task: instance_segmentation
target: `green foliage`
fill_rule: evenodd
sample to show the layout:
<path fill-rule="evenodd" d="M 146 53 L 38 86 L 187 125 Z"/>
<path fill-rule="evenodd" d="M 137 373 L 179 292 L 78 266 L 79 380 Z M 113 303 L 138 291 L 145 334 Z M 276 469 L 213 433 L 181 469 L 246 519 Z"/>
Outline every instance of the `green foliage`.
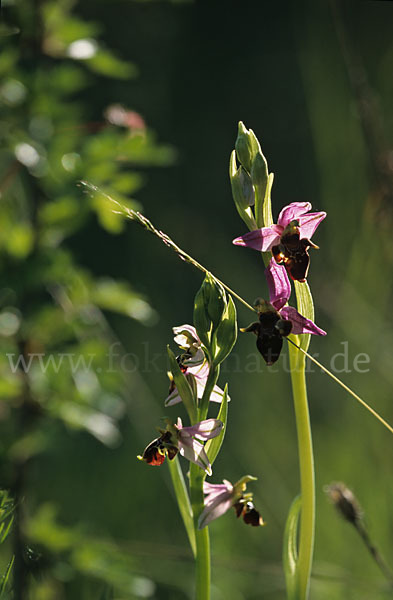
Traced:
<path fill-rule="evenodd" d="M 77 181 L 88 179 L 111 189 L 114 198 L 130 208 L 141 207 L 133 198 L 147 180 L 140 167 L 165 166 L 175 160 L 172 147 L 159 145 L 139 113 L 103 98 L 97 116 L 84 99 L 105 85 L 101 75 L 113 81 L 128 80 L 138 75 L 136 66 L 115 56 L 99 39 L 101 26 L 83 20 L 72 11 L 74 3 L 67 0 L 34 3 L 24 0 L 10 10 L 8 16 L 19 24 L 20 36 L 3 37 L 0 59 L 0 146 L 0 268 L 0 387 L 1 479 L 10 489 L 11 497 L 3 490 L 0 500 L 0 540 L 5 567 L 0 587 L 2 593 L 12 589 L 12 576 L 31 584 L 30 574 L 35 568 L 35 559 L 26 558 L 31 544 L 40 544 L 49 552 L 54 570 L 63 563 L 87 577 L 100 580 L 128 598 L 140 597 L 132 592 L 135 579 L 129 572 L 130 560 L 105 541 L 82 542 L 83 534 L 56 524 L 53 516 L 34 504 L 25 490 L 26 476 L 33 461 L 52 452 L 56 444 L 56 427 L 69 436 L 78 431 L 87 433 L 107 447 L 118 447 L 122 440 L 121 430 L 126 410 L 127 374 L 119 368 L 115 356 L 124 352 L 109 322 L 111 312 L 144 325 L 153 325 L 158 315 L 144 296 L 126 282 L 103 276 L 97 277 L 76 257 L 73 240 L 84 238 L 95 219 L 108 233 L 121 234 L 123 222 L 101 194 L 83 194 Z M 20 540 L 14 563 L 9 555 L 8 538 L 12 534 Z M 44 598 L 44 584 L 35 588 L 36 598 Z M 18 519 L 13 521 L 13 503 L 18 506 Z M 37 511 L 37 519 L 31 521 L 30 516 Z"/>
<path fill-rule="evenodd" d="M 280 175 L 274 197 L 274 222 L 281 207 L 293 201 L 311 201 L 314 209 L 330 213 L 314 240 L 322 249 L 313 253 L 310 275 L 314 297 L 318 297 L 317 323 L 330 333 L 325 339 L 313 339 L 312 351 L 319 360 L 344 371 L 339 375 L 392 421 L 391 394 L 392 215 L 388 158 L 393 139 L 391 2 L 356 3 L 356 11 L 341 9 L 347 19 L 333 18 L 331 3 L 255 3 L 239 27 L 239 11 L 230 6 L 224 17 L 220 3 L 180 5 L 167 2 L 75 2 L 72 14 L 61 0 L 50 2 L 64 23 L 82 15 L 100 24 L 92 30 L 79 32 L 66 43 L 86 38 L 95 39 L 98 49 L 116 48 L 114 56 L 138 63 L 140 79 L 120 81 L 98 76 L 86 61 L 55 53 L 56 43 L 38 59 L 34 56 L 32 7 L 35 1 L 2 2 L 1 34 L 24 30 L 23 35 L 1 36 L 0 69 L 1 136 L 0 261 L 0 441 L 2 486 L 8 486 L 13 476 L 9 450 L 31 456 L 25 488 L 31 514 L 48 499 L 59 508 L 58 522 L 66 529 L 81 528 L 88 540 L 109 541 L 137 563 L 139 576 L 157 584 L 155 591 L 144 587 L 145 596 L 162 600 L 190 600 L 193 562 L 172 497 L 167 492 L 167 469 L 150 468 L 134 460 L 160 416 L 167 357 L 152 361 L 167 339 L 171 324 L 188 321 L 196 283 L 195 274 L 144 234 L 109 223 L 120 235 L 110 237 L 96 228 L 96 198 L 75 190 L 75 182 L 90 172 L 92 181 L 113 195 L 123 176 L 136 175 L 129 192 L 122 185 L 118 192 L 134 208 L 136 194 L 155 223 L 249 300 L 266 295 L 258 253 L 231 247 L 231 238 L 247 231 L 231 204 L 224 163 L 232 147 L 234 119 L 243 118 L 260 133 L 270 168 Z M 215 550 L 214 576 L 216 597 L 281 600 L 285 595 L 281 561 L 282 534 L 289 505 L 299 489 L 286 351 L 273 372 L 268 372 L 247 339 L 240 339 L 221 372 L 230 385 L 232 403 L 225 448 L 214 464 L 214 483 L 250 471 L 261 476 L 255 487 L 255 502 L 267 524 L 259 532 L 226 515 L 211 525 L 212 546 Z M 309 395 L 316 456 L 318 518 L 311 597 L 320 600 L 386 600 L 392 592 L 356 538 L 323 497 L 323 486 L 333 479 L 345 481 L 354 488 L 365 509 L 375 539 L 388 563 L 392 564 L 392 493 L 390 436 L 309 363 L 308 367 Z M 82 429 L 72 429 L 47 413 L 38 426 L 45 439 L 20 435 L 19 407 L 25 388 L 23 373 L 11 370 L 7 353 L 20 354 L 17 339 L 35 313 L 38 318 L 28 337 L 41 343 L 27 350 L 41 352 L 43 342 L 60 353 L 79 346 L 74 331 L 98 340 L 109 321 L 132 356 L 133 371 L 119 378 L 117 358 L 112 371 L 95 374 L 109 392 L 100 402 L 124 413 L 117 426 L 124 441 L 110 451 Z M 133 282 L 132 290 L 152 298 L 162 320 L 146 334 L 140 322 L 112 312 L 94 312 L 103 326 L 87 327 L 92 301 L 84 302 L 86 284 L 67 285 L 80 309 L 66 314 L 37 274 L 40 266 L 51 273 L 50 288 L 70 269 L 64 258 L 51 267 L 49 257 L 61 247 L 80 271 Z M 31 579 L 31 600 L 123 600 L 131 595 L 69 565 L 67 550 L 61 555 L 47 551 L 43 566 Z M 144 113 L 163 138 L 179 146 L 179 161 L 170 169 L 158 172 L 151 168 L 174 156 L 172 149 L 149 142 L 150 130 L 138 133 L 106 120 L 107 104 L 120 103 Z M 155 159 L 137 163 L 106 147 L 105 159 L 86 155 L 91 141 L 103 135 L 107 127 L 125 143 L 143 144 Z M 15 159 L 14 145 L 33 138 L 40 154 L 50 158 L 50 170 L 38 178 Z M 51 387 L 61 385 L 56 402 L 77 403 L 73 375 L 63 376 L 47 369 Z M 361 95 L 352 84 L 335 21 L 346 36 L 349 48 L 361 69 Z M 1 576 L 10 564 L 12 531 L 0 548 Z M 16 252 L 11 239 L 20 224 L 34 233 Z M 40 230 L 40 246 L 49 249 L 44 259 L 34 261 L 36 227 Z M 366 353 L 365 373 L 353 369 L 357 353 Z M 46 213 L 46 208 L 65 199 L 58 216 Z M 36 216 L 30 201 L 37 185 L 40 208 Z M 249 322 L 249 312 L 237 305 L 241 323 Z M 20 301 L 27 287 L 30 292 L 21 311 Z M 373 126 L 380 126 L 380 135 L 373 137 Z M 108 205 L 101 211 L 109 224 Z M 346 365 L 343 341 L 348 340 Z M 40 118 L 32 120 L 32 106 Z"/>
<path fill-rule="evenodd" d="M 6 490 L 0 490 L 0 544 L 2 544 L 10 533 L 10 531 L 14 517 L 14 501 Z"/>
<path fill-rule="evenodd" d="M 7 590 L 8 584 L 9 584 L 10 576 L 11 575 L 14 562 L 14 557 L 13 555 L 7 566 L 6 570 L 2 576 L 0 582 L 0 597 L 3 597 Z"/>
<path fill-rule="evenodd" d="M 135 583 L 138 579 L 133 559 L 112 543 L 91 537 L 78 528 L 65 527 L 58 522 L 54 508 L 50 505 L 43 505 L 29 524 L 29 538 L 41 548 L 41 553 L 45 555 L 48 551 L 53 555 L 67 561 L 71 568 L 77 572 L 91 577 L 111 586 L 117 593 L 124 594 L 131 600 L 138 597 L 136 592 Z"/>

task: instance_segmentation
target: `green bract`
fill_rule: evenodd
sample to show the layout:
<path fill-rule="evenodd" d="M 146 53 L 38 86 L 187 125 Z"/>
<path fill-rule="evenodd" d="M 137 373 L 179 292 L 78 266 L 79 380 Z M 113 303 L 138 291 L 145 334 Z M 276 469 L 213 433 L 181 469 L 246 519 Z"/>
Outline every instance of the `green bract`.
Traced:
<path fill-rule="evenodd" d="M 236 158 L 236 151 L 233 149 L 230 160 L 229 172 L 232 190 L 232 193 L 237 210 L 240 216 L 250 230 L 253 230 L 257 228 L 256 222 L 254 216 L 250 207 L 255 203 L 255 193 L 250 176 L 242 166 L 237 169 Z"/>
<path fill-rule="evenodd" d="M 236 341 L 237 335 L 237 328 L 236 309 L 231 297 L 227 295 L 222 285 L 209 274 L 207 274 L 198 293 L 196 294 L 194 306 L 194 325 L 199 336 L 211 360 L 215 365 L 219 365 L 228 355 L 232 349 Z"/>
<path fill-rule="evenodd" d="M 223 362 L 232 350 L 237 338 L 237 319 L 235 306 L 231 296 L 228 296 L 227 306 L 222 318 L 221 322 L 213 336 L 215 343 L 215 353 L 213 362 L 217 365 Z"/>

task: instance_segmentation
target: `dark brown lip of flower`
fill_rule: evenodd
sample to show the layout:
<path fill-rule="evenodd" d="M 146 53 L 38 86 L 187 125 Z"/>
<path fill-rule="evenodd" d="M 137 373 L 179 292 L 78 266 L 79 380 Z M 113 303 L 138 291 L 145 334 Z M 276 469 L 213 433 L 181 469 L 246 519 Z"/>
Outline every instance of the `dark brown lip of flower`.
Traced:
<path fill-rule="evenodd" d="M 300 239 L 300 233 L 297 221 L 293 221 L 284 231 L 280 239 L 280 243 L 272 248 L 272 253 L 275 259 L 278 264 L 283 264 L 292 280 L 301 282 L 305 282 L 307 277 L 310 261 L 308 250 L 311 247 L 317 249 L 318 247 L 306 238 Z"/>
<path fill-rule="evenodd" d="M 282 345 L 282 338 L 288 335 L 292 328 L 292 322 L 281 319 L 278 312 L 272 306 L 272 310 L 267 310 L 258 313 L 259 321 L 252 324 L 248 327 L 240 330 L 243 332 L 254 332 L 257 336 L 257 346 L 258 350 L 266 362 L 267 366 L 272 366 L 278 359 L 281 353 Z"/>
<path fill-rule="evenodd" d="M 264 522 L 259 512 L 255 508 L 252 502 L 244 502 L 238 501 L 234 506 L 236 514 L 238 518 L 242 516 L 244 523 L 254 526 L 263 526 Z"/>
<path fill-rule="evenodd" d="M 170 444 L 171 436 L 170 432 L 166 431 L 158 438 L 149 443 L 141 456 L 137 457 L 152 466 L 160 466 L 165 460 L 167 455 L 170 461 L 176 456 L 178 449 L 174 446 Z"/>

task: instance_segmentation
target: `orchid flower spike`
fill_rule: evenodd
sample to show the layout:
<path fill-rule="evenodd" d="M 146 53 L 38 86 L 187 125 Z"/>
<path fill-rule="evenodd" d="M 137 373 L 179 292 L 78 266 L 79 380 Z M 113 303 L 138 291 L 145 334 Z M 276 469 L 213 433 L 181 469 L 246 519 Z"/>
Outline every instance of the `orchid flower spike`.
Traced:
<path fill-rule="evenodd" d="M 197 396 L 200 400 L 203 395 L 209 373 L 209 364 L 205 357 L 204 351 L 201 346 L 201 342 L 194 327 L 186 324 L 181 326 L 173 328 L 175 342 L 186 352 L 177 358 L 180 368 L 185 376 L 191 376 L 196 385 Z M 168 396 L 165 401 L 165 406 L 172 406 L 182 401 L 181 397 L 172 379 L 171 373 L 169 375 L 171 382 Z M 215 385 L 210 397 L 210 401 L 221 403 L 223 398 L 224 392 L 219 386 Z"/>
<path fill-rule="evenodd" d="M 251 493 L 245 493 L 248 481 L 256 480 L 256 478 L 251 476 L 245 476 L 233 485 L 228 480 L 223 480 L 223 484 L 212 484 L 204 482 L 203 490 L 205 495 L 204 504 L 204 509 L 201 514 L 198 521 L 198 528 L 201 529 L 207 525 L 213 520 L 221 516 L 225 513 L 233 506 L 235 509 L 237 517 L 242 516 L 245 523 L 254 526 L 260 526 L 264 525 L 263 519 L 255 508 L 252 502 L 253 498 Z"/>
<path fill-rule="evenodd" d="M 307 202 L 294 202 L 283 208 L 279 215 L 277 223 L 270 226 L 261 228 L 247 233 L 233 240 L 233 244 L 252 248 L 259 251 L 266 252 L 271 251 L 277 263 L 283 264 L 292 280 L 305 281 L 307 276 L 310 260 L 308 252 L 309 247 L 318 248 L 310 239 L 320 223 L 326 216 L 325 212 L 310 213 L 311 204 Z"/>
<path fill-rule="evenodd" d="M 239 331 L 246 332 L 254 332 L 257 336 L 257 347 L 269 367 L 276 362 L 280 355 L 283 343 L 283 338 L 291 334 L 300 334 L 305 333 L 317 335 L 326 335 L 325 331 L 320 328 L 312 321 L 302 316 L 294 307 L 286 306 L 291 293 L 291 286 L 284 267 L 280 265 L 272 258 L 265 272 L 269 288 L 270 302 L 260 299 L 256 300 L 255 305 L 258 311 L 259 320 Z"/>
<path fill-rule="evenodd" d="M 205 471 L 207 475 L 212 475 L 211 465 L 205 451 L 203 442 L 219 435 L 223 427 L 223 423 L 217 419 L 208 419 L 188 427 L 183 427 L 182 420 L 178 418 L 177 423 L 173 424 L 168 418 L 165 430 L 159 430 L 161 434 L 158 438 L 154 439 L 137 458 L 144 461 L 151 466 L 160 466 L 164 461 L 167 455 L 169 460 L 173 460 L 178 452 L 190 461 L 196 464 Z"/>

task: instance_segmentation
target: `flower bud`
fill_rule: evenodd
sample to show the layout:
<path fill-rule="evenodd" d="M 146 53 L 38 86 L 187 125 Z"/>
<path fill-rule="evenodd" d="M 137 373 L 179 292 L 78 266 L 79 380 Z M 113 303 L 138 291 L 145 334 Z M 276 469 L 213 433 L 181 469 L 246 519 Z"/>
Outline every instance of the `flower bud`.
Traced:
<path fill-rule="evenodd" d="M 236 158 L 236 153 L 234 149 L 231 155 L 229 172 L 231 184 L 232 194 L 236 208 L 240 216 L 247 226 L 251 231 L 257 228 L 256 222 L 250 206 L 253 206 L 255 202 L 255 194 L 251 179 L 246 170 L 241 166 L 237 169 Z"/>
<path fill-rule="evenodd" d="M 267 184 L 268 178 L 268 169 L 267 162 L 264 156 L 260 151 L 255 156 L 252 163 L 251 172 L 251 177 L 253 185 L 260 187 L 260 194 L 264 196 Z"/>
<path fill-rule="evenodd" d="M 235 305 L 230 295 L 228 298 L 227 306 L 221 321 L 213 335 L 215 344 L 214 343 L 215 351 L 213 362 L 217 365 L 223 362 L 230 353 L 237 339 L 237 318 Z"/>
<path fill-rule="evenodd" d="M 252 130 L 247 130 L 242 121 L 240 121 L 238 125 L 238 135 L 235 144 L 236 153 L 239 161 L 244 168 L 250 173 L 252 164 L 255 156 L 260 150 L 258 141 Z"/>
<path fill-rule="evenodd" d="M 194 311 L 194 323 L 196 330 L 212 361 L 217 365 L 221 363 L 228 355 L 232 349 L 237 339 L 237 324 L 236 309 L 233 301 L 231 297 L 227 295 L 222 285 L 209 274 L 207 274 L 202 285 L 195 298 Z"/>
<path fill-rule="evenodd" d="M 208 302 L 207 306 L 208 314 L 212 322 L 213 330 L 217 328 L 221 322 L 225 311 L 227 306 L 226 294 L 224 288 L 215 280 L 209 277 L 210 281 L 208 286 L 207 284 L 205 289 L 208 295 Z"/>
<path fill-rule="evenodd" d="M 201 341 L 209 349 L 211 341 L 211 333 L 217 328 L 221 321 L 227 305 L 225 290 L 211 275 L 207 274 L 195 298 L 194 309 L 194 324 Z"/>

